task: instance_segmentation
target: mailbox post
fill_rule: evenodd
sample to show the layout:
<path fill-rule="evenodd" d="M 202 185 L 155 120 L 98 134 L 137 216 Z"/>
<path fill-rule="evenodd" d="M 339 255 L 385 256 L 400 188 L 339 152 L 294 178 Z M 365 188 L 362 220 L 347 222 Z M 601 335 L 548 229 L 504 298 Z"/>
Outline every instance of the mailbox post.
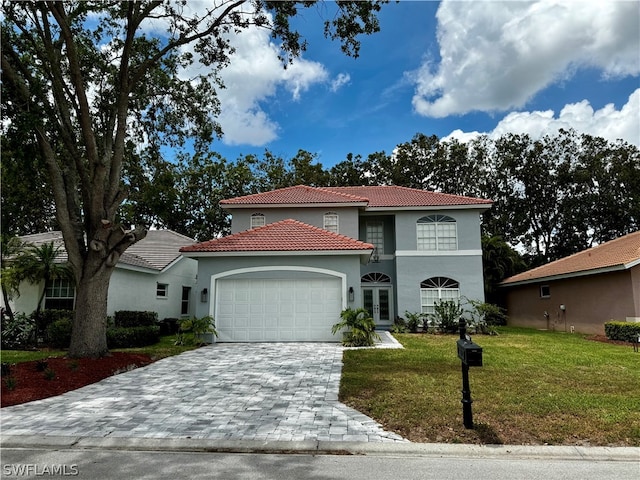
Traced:
<path fill-rule="evenodd" d="M 482 348 L 478 345 L 472 342 L 470 336 L 466 334 L 466 321 L 461 317 L 459 321 L 460 338 L 457 342 L 457 350 L 462 366 L 462 380 L 463 384 L 462 391 L 463 421 L 465 428 L 469 429 L 473 429 L 472 409 L 471 405 L 472 401 L 469 382 L 469 366 L 482 366 Z"/>

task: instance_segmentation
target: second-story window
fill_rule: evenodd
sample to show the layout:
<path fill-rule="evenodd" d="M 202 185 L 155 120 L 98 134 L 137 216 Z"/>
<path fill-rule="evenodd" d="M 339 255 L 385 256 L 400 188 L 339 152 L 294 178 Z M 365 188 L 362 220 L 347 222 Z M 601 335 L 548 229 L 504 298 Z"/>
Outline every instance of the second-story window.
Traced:
<path fill-rule="evenodd" d="M 264 226 L 266 225 L 266 219 L 264 215 L 264 214 L 259 213 L 255 213 L 251 215 L 251 220 L 250 227 L 251 229 Z"/>
<path fill-rule="evenodd" d="M 451 217 L 444 215 L 431 215 L 420 218 L 417 222 L 417 250 L 457 250 L 457 227 L 456 220 Z"/>
<path fill-rule="evenodd" d="M 339 232 L 338 214 L 333 212 L 329 212 L 324 214 L 323 224 L 323 228 L 328 231 L 335 233 Z"/>
<path fill-rule="evenodd" d="M 366 222 L 366 242 L 374 245 L 374 255 L 378 256 L 384 254 L 384 230 L 382 222 Z"/>

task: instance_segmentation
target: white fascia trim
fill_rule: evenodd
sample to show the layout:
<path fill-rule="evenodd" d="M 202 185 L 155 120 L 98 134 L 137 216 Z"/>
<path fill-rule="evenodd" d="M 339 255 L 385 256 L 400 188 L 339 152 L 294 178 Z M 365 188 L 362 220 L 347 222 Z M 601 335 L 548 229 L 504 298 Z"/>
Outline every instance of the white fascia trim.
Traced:
<path fill-rule="evenodd" d="M 396 257 L 421 257 L 444 256 L 482 256 L 482 250 L 480 249 L 478 250 L 445 250 L 441 251 L 419 250 L 400 250 L 396 251 Z"/>
<path fill-rule="evenodd" d="M 622 271 L 627 269 L 625 265 L 618 265 L 614 266 L 584 271 L 568 273 L 542 277 L 500 284 L 499 286 L 505 288 L 509 287 L 553 281 L 558 280 L 574 278 L 613 272 Z"/>
<path fill-rule="evenodd" d="M 287 203 L 279 204 L 242 204 L 226 205 L 224 204 L 220 205 L 224 210 L 243 209 L 254 209 L 258 210 L 263 209 L 288 208 L 329 208 L 352 207 L 366 207 L 367 202 L 349 202 L 345 203 L 333 202 L 328 203 L 297 203 L 285 204 Z"/>
<path fill-rule="evenodd" d="M 640 258 L 637 259 L 632 261 L 626 264 L 624 264 L 624 268 L 627 269 L 633 268 L 634 267 L 638 265 L 640 265 Z"/>
<path fill-rule="evenodd" d="M 428 211 L 451 210 L 478 210 L 482 212 L 491 208 L 492 204 L 483 204 L 479 205 L 452 205 L 430 206 L 409 206 L 387 207 L 366 207 L 365 212 L 387 212 L 391 211 L 395 212 L 406 211 Z"/>
<path fill-rule="evenodd" d="M 117 263 L 116 268 L 124 270 L 134 271 L 142 273 L 153 274 L 155 275 L 161 273 L 161 271 L 156 269 L 149 268 L 131 265 L 122 263 Z"/>
<path fill-rule="evenodd" d="M 313 250 L 279 251 L 246 251 L 224 252 L 192 252 L 186 253 L 183 255 L 190 258 L 223 257 L 241 257 L 248 256 L 252 257 L 269 256 L 325 256 L 348 255 L 371 255 L 373 252 L 372 248 L 367 250 L 340 250 L 318 251 Z"/>
<path fill-rule="evenodd" d="M 209 296 L 210 302 L 209 309 L 209 313 L 215 320 L 215 308 L 218 302 L 216 286 L 217 281 L 233 275 L 256 272 L 273 271 L 303 271 L 324 274 L 340 278 L 342 287 L 342 310 L 347 309 L 347 277 L 346 273 L 322 268 L 291 265 L 283 265 L 281 266 L 264 266 L 250 267 L 231 270 L 212 275 L 210 281 L 210 292 Z"/>

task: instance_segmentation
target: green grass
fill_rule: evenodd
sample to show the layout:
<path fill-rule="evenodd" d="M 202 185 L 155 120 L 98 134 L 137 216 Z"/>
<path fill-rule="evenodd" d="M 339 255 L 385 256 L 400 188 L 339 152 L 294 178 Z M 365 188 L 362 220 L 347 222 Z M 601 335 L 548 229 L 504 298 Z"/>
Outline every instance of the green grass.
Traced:
<path fill-rule="evenodd" d="M 174 345 L 175 335 L 160 336 L 160 341 L 156 344 L 144 347 L 120 349 L 112 349 L 111 352 L 125 352 L 147 354 L 155 360 L 170 356 L 176 355 L 188 350 L 196 348 L 192 346 L 178 346 Z M 45 358 L 63 356 L 67 355 L 65 350 L 42 349 L 42 350 L 25 351 L 21 350 L 2 350 L 0 353 L 0 361 L 7 363 L 19 363 L 37 360 Z"/>
<path fill-rule="evenodd" d="M 631 347 L 606 344 L 587 340 L 583 336 L 504 327 L 499 336 L 474 336 L 474 341 L 482 346 L 484 366 L 469 369 L 475 430 L 465 430 L 462 424 L 461 385 L 461 365 L 456 353 L 456 335 L 396 335 L 404 346 L 405 350 L 357 350 L 345 351 L 340 400 L 371 416 L 390 429 L 413 441 L 535 444 L 640 445 L 640 354 L 634 353 Z"/>

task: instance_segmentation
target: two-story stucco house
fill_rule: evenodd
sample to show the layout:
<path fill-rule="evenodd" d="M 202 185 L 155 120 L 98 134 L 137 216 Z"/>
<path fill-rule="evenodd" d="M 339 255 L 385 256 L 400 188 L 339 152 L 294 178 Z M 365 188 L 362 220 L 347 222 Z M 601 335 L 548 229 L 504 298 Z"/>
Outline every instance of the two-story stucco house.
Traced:
<path fill-rule="evenodd" d="M 330 331 L 343 309 L 363 307 L 369 311 L 380 329 L 390 328 L 395 317 L 406 312 L 431 312 L 439 299 L 484 299 L 480 226 L 480 214 L 491 206 L 491 201 L 393 186 L 323 187 L 296 186 L 222 201 L 221 206 L 232 214 L 232 233 L 228 236 L 182 248 L 182 254 L 198 260 L 198 275 L 196 316 L 214 316 L 219 341 L 240 342 L 265 341 L 337 341 Z"/>

